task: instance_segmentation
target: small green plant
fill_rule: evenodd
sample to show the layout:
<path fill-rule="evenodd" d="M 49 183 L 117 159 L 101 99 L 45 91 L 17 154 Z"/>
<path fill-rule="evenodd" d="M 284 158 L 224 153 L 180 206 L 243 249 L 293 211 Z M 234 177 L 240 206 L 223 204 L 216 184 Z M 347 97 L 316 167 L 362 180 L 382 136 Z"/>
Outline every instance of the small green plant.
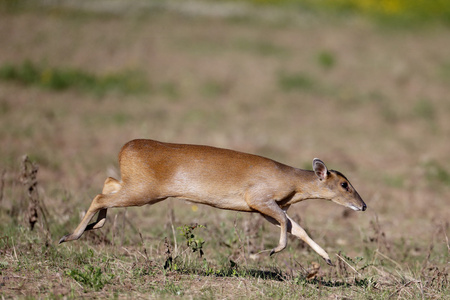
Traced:
<path fill-rule="evenodd" d="M 353 274 L 362 277 L 363 275 L 362 271 L 371 266 L 372 264 L 371 262 L 367 262 L 363 257 L 357 257 L 353 258 L 353 259 L 344 254 L 339 253 L 338 257 L 339 259 L 338 264 L 340 270 L 344 271 L 340 273 L 345 273 L 345 274 L 350 271 L 348 271 L 347 266 L 351 269 Z M 358 283 L 361 284 L 363 283 L 363 279 L 357 279 L 355 276 L 355 283 L 359 280 Z"/>
<path fill-rule="evenodd" d="M 203 252 L 203 246 L 205 242 L 202 238 L 198 237 L 194 234 L 194 230 L 197 228 L 205 228 L 205 226 L 199 224 L 195 224 L 195 225 L 188 226 L 190 225 L 186 225 L 177 228 L 180 233 L 180 235 L 184 237 L 186 240 L 187 245 L 194 253 L 198 252 L 200 257 L 202 257 L 204 253 Z"/>
<path fill-rule="evenodd" d="M 90 265 L 85 265 L 84 270 L 74 269 L 68 270 L 64 273 L 80 283 L 86 288 L 94 289 L 96 291 L 100 290 L 113 279 L 114 275 L 104 274 L 101 269 L 101 268 Z"/>

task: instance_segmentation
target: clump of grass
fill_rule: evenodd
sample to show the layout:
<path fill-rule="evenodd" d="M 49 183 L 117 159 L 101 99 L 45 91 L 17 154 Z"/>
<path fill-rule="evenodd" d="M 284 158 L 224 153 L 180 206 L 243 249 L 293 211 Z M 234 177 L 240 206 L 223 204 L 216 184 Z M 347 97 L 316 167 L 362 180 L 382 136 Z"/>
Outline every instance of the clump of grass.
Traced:
<path fill-rule="evenodd" d="M 171 280 L 170 282 L 166 282 L 166 283 L 163 288 L 159 291 L 161 294 L 167 294 L 171 295 L 182 296 L 184 293 L 182 287 L 181 287 L 173 282 Z"/>
<path fill-rule="evenodd" d="M 38 86 L 44 88 L 56 91 L 62 91 L 70 89 L 74 89 L 85 92 L 90 92 L 99 95 L 103 95 L 108 92 L 117 91 L 126 94 L 143 92 L 147 90 L 147 85 L 144 79 L 137 72 L 127 71 L 104 75 L 96 75 L 83 70 L 70 68 L 55 68 L 42 66 L 27 60 L 20 64 L 5 64 L 0 67 L 0 80 L 18 82 L 24 85 Z"/>
<path fill-rule="evenodd" d="M 403 188 L 405 185 L 405 178 L 399 175 L 399 176 L 392 175 L 394 176 L 389 175 L 385 175 L 384 178 L 384 182 L 388 185 L 392 187 L 399 188 Z"/>
<path fill-rule="evenodd" d="M 201 93 L 205 96 L 212 98 L 215 98 L 224 94 L 227 92 L 227 87 L 223 84 L 219 82 L 210 80 L 210 81 L 205 82 L 201 88 Z"/>
<path fill-rule="evenodd" d="M 323 51 L 317 54 L 317 61 L 320 66 L 324 69 L 327 70 L 331 69 L 335 66 L 336 62 L 336 60 L 335 55 L 331 52 L 327 51 Z"/>
<path fill-rule="evenodd" d="M 449 80 L 450 78 L 450 61 L 445 61 L 447 62 L 442 63 L 441 67 L 440 65 L 439 73 L 441 77 L 445 80 Z"/>
<path fill-rule="evenodd" d="M 302 72 L 295 73 L 290 73 L 292 74 L 282 73 L 279 75 L 278 82 L 280 88 L 285 91 L 301 91 L 299 90 L 309 91 L 315 88 L 317 84 L 315 80 L 310 76 Z"/>
<path fill-rule="evenodd" d="M 65 274 L 82 284 L 85 288 L 92 289 L 96 291 L 100 290 L 114 278 L 114 274 L 104 274 L 101 269 L 101 268 L 90 265 L 85 265 L 83 270 L 75 269 L 66 270 Z"/>
<path fill-rule="evenodd" d="M 413 109 L 414 112 L 416 116 L 420 117 L 426 120 L 433 120 L 435 116 L 435 110 L 433 105 L 430 101 L 425 99 L 422 99 L 417 102 L 416 103 Z"/>
<path fill-rule="evenodd" d="M 436 182 L 441 183 L 445 185 L 450 186 L 450 174 L 442 165 L 435 161 L 429 161 L 431 162 L 427 162 L 424 166 L 426 178 L 431 182 Z"/>
<path fill-rule="evenodd" d="M 0 102 L 0 116 L 2 115 L 6 115 L 11 109 L 11 105 L 9 103 L 5 102 Z"/>
<path fill-rule="evenodd" d="M 2 274 L 2 270 L 7 269 L 9 265 L 10 264 L 6 261 L 0 261 L 0 274 Z"/>
<path fill-rule="evenodd" d="M 123 125 L 130 121 L 132 118 L 130 115 L 122 112 L 119 112 L 112 115 L 112 119 L 114 122 L 115 123 L 119 125 Z"/>

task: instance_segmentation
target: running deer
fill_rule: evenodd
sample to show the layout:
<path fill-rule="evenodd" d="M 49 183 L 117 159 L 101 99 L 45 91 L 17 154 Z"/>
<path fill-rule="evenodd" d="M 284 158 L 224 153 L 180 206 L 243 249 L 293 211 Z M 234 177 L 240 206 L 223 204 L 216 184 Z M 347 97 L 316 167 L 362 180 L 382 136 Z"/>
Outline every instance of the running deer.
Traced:
<path fill-rule="evenodd" d="M 306 199 L 322 199 L 329 200 L 357 211 L 366 211 L 366 205 L 357 192 L 342 173 L 328 169 L 320 159 L 313 159 L 313 171 L 304 170 L 288 166 L 264 157 L 210 146 L 165 143 L 151 140 L 138 139 L 129 142 L 123 146 L 119 154 L 121 181 L 110 177 L 106 179 L 102 193 L 95 197 L 81 222 L 72 234 L 62 237 L 59 243 L 79 239 L 85 231 L 100 228 L 104 225 L 108 208 L 118 207 L 139 206 L 156 203 L 169 198 L 178 198 L 222 209 L 259 213 L 271 223 L 280 227 L 281 231 L 278 246 L 271 250 L 270 255 L 279 252 L 287 246 L 287 232 L 303 240 L 331 265 L 329 255 L 309 237 L 305 230 L 287 215 L 287 211 L 292 204 Z M 93 223 L 88 223 L 98 211 L 98 219 Z"/>

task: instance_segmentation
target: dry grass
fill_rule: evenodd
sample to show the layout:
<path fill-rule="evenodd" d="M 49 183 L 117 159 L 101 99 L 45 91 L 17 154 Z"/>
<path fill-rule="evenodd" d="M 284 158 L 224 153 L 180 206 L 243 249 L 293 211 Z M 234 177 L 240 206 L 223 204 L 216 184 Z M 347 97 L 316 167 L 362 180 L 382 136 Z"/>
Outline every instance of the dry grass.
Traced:
<path fill-rule="evenodd" d="M 99 77 L 131 71 L 141 73 L 150 90 L 139 94 L 110 91 L 100 95 L 69 88 L 61 91 L 5 80 L 0 81 L 0 188 L 0 294 L 6 298 L 108 297 L 129 298 L 316 298 L 435 299 L 448 297 L 449 225 L 450 162 L 448 155 L 450 133 L 449 28 L 439 26 L 411 31 L 382 29 L 358 19 L 304 19 L 284 22 L 256 17 L 238 18 L 196 17 L 160 10 L 140 15 L 120 15 L 77 11 L 73 9 L 2 10 L 0 18 L 0 65 L 22 65 L 26 60 L 53 69 L 77 69 Z M 348 176 L 368 205 L 366 213 L 354 213 L 330 203 L 311 201 L 297 204 L 290 213 L 332 257 L 336 267 L 329 267 L 301 242 L 290 238 L 287 250 L 271 258 L 257 252 L 273 247 L 278 240 L 278 230 L 257 216 L 223 211 L 172 201 L 149 207 L 113 210 L 104 228 L 84 235 L 81 240 L 57 246 L 58 239 L 75 227 L 107 176 L 118 176 L 117 153 L 123 143 L 137 137 L 176 142 L 208 144 L 261 154 L 294 166 L 309 168 L 313 157 L 320 157 L 332 168 L 340 170 Z M 34 231 L 30 231 L 25 215 L 28 205 L 27 194 L 19 180 L 21 159 L 24 154 L 40 166 L 37 175 L 39 197 L 48 210 L 49 233 L 40 218 Z M 207 225 L 193 232 L 205 241 L 203 258 L 190 251 L 176 227 L 196 223 Z M 167 268 L 167 247 L 172 247 L 172 259 L 177 267 Z"/>

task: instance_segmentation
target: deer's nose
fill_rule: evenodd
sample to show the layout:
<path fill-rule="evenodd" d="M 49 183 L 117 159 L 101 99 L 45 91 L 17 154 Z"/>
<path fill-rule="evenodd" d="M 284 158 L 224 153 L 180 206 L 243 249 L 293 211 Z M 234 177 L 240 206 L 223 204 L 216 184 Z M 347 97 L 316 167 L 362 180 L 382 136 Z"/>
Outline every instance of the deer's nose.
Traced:
<path fill-rule="evenodd" d="M 366 204 L 364 203 L 363 202 L 362 211 L 365 211 L 367 208 Z"/>

